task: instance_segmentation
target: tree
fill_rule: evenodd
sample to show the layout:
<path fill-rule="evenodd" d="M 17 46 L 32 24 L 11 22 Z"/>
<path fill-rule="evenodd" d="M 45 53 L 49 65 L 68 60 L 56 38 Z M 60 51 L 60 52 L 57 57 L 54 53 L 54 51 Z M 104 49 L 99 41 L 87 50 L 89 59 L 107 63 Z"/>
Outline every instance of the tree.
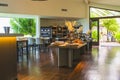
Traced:
<path fill-rule="evenodd" d="M 96 30 L 94 30 L 93 29 L 92 34 L 93 41 L 97 41 L 98 39 L 98 35 L 96 34 L 98 34 Z"/>
<path fill-rule="evenodd" d="M 107 39 L 109 40 L 108 36 L 109 37 L 112 37 L 110 38 L 114 37 L 116 31 L 117 32 L 119 29 L 119 25 L 116 20 L 117 19 L 113 18 L 111 19 L 103 19 L 102 22 L 103 24 L 102 25 L 107 28 L 107 36 L 108 34 Z"/>
<path fill-rule="evenodd" d="M 117 19 L 103 19 L 102 22 L 104 27 L 106 27 L 108 31 L 112 32 L 116 32 L 118 30 L 119 26 L 117 25 L 119 25 L 116 20 Z"/>
<path fill-rule="evenodd" d="M 21 33 L 25 35 L 28 35 L 35 36 L 35 29 L 36 31 L 35 26 L 36 24 L 35 19 L 30 19 L 32 18 L 28 19 L 30 18 L 11 18 L 10 21 L 11 26 L 14 32 L 17 33 Z"/>

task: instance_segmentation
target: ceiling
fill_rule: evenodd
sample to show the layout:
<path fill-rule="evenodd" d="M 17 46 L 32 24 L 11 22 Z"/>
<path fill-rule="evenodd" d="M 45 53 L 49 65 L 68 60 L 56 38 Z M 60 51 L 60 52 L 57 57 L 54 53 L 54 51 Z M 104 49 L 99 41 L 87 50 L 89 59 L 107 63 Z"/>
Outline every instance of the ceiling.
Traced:
<path fill-rule="evenodd" d="M 120 6 L 120 0 L 70 0 L 73 1 L 84 1 L 85 3 L 89 3 L 102 4 L 109 5 Z M 32 0 L 35 1 L 50 1 L 48 0 Z"/>
<path fill-rule="evenodd" d="M 109 5 L 120 6 L 120 0 L 84 0 L 90 2 L 91 3 L 102 4 Z"/>
<path fill-rule="evenodd" d="M 92 4 L 90 3 L 99 4 L 108 5 L 115 6 L 119 6 L 120 8 L 120 0 L 71 0 L 74 1 L 79 1 L 83 2 L 83 1 L 87 4 Z M 43 16 L 42 18 L 47 18 L 52 19 L 50 18 L 55 19 L 63 19 L 65 18 L 61 18 L 57 17 L 59 18 L 53 17 L 47 17 Z M 46 0 L 44 1 L 48 1 L 50 0 Z M 37 0 L 33 0 L 35 1 Z M 8 15 L 8 14 L 7 13 L 7 15 Z M 74 18 L 73 17 L 73 19 L 74 19 Z"/>

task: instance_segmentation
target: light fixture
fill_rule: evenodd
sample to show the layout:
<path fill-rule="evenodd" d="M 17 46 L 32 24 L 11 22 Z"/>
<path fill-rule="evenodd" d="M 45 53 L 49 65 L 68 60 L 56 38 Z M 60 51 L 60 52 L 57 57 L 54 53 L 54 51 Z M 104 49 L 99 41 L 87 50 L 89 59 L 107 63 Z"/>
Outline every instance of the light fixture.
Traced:
<path fill-rule="evenodd" d="M 3 6 L 7 7 L 9 5 L 5 3 L 0 3 L 0 6 Z"/>
<path fill-rule="evenodd" d="M 46 0 L 31 0 L 34 1 L 48 1 Z"/>

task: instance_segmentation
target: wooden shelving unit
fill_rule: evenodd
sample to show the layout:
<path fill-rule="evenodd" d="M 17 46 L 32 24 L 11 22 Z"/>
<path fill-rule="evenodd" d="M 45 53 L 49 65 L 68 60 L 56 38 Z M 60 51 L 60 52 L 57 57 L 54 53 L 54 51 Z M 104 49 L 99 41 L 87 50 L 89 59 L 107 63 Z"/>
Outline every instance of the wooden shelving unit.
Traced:
<path fill-rule="evenodd" d="M 67 36 L 68 31 L 67 28 L 68 27 L 64 27 L 59 26 L 55 27 L 52 27 L 52 38 L 61 38 L 65 36 Z"/>

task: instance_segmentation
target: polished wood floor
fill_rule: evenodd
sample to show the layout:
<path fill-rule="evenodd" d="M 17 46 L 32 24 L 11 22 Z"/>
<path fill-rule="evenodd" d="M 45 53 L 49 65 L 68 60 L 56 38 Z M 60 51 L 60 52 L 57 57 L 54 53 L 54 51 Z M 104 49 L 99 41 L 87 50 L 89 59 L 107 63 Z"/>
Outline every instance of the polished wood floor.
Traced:
<path fill-rule="evenodd" d="M 72 68 L 64 67 L 58 67 L 57 64 L 57 56 L 54 52 L 48 51 L 50 52 L 36 52 L 36 55 L 35 52 L 34 52 L 30 54 L 30 58 L 28 62 L 24 56 L 23 60 L 19 60 L 18 65 L 18 80 L 120 80 L 120 47 L 116 46 L 102 46 L 104 47 L 98 46 L 93 46 L 91 51 L 86 51 L 86 53 L 81 55 L 80 59 L 76 61 L 73 62 L 79 64 L 74 64 L 76 65 Z"/>

